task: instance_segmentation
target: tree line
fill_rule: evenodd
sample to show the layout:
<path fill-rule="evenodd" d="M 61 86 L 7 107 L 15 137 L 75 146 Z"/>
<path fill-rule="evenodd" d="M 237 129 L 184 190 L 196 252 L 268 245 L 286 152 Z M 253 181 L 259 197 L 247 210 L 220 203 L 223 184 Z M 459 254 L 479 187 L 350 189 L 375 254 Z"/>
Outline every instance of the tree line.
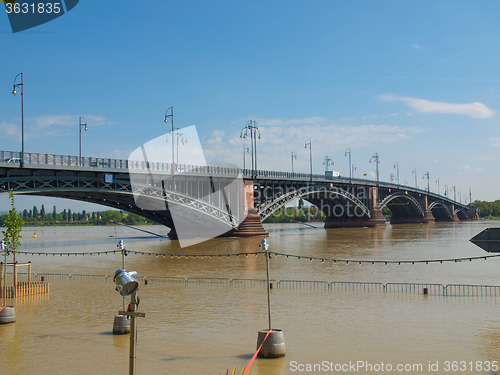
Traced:
<path fill-rule="evenodd" d="M 475 200 L 472 204 L 473 207 L 478 208 L 479 208 L 479 214 L 480 218 L 500 218 L 500 200 L 496 200 L 492 202 Z"/>
<path fill-rule="evenodd" d="M 61 212 L 57 212 L 56 206 L 53 205 L 52 212 L 46 212 L 44 205 L 42 204 L 39 210 L 36 205 L 31 209 L 24 209 L 19 215 L 27 226 L 49 225 L 107 225 L 112 222 L 120 222 L 131 225 L 140 224 L 148 224 L 148 221 L 142 216 L 122 211 L 115 211 L 111 210 L 87 212 L 85 209 L 80 212 L 74 212 L 70 209 L 65 209 Z M 7 213 L 0 216 L 0 226 L 3 226 L 7 218 Z"/>

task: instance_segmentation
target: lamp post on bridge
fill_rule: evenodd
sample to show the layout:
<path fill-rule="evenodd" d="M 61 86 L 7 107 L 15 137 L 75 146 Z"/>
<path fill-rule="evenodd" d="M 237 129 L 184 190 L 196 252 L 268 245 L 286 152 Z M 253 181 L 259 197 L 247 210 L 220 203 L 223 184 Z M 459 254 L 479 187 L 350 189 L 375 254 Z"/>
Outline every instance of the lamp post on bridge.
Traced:
<path fill-rule="evenodd" d="M 399 165 L 397 161 L 394 165 L 394 169 L 396 169 L 397 173 L 397 183 L 399 186 Z"/>
<path fill-rule="evenodd" d="M 175 155 L 174 148 L 175 144 L 174 143 L 174 113 L 173 106 L 166 110 L 165 115 L 164 123 L 168 123 L 168 118 L 170 117 L 171 118 L 171 122 L 172 146 L 172 173 L 173 175 L 176 169 L 174 161 L 175 157 L 173 156 Z M 168 139 L 167 137 L 167 141 L 168 143 Z M 169 113 L 170 110 L 170 115 Z"/>
<path fill-rule="evenodd" d="M 86 121 L 83 117 L 79 117 L 79 166 L 82 166 L 82 129 L 83 127 L 86 132 L 88 130 L 87 126 Z"/>
<path fill-rule="evenodd" d="M 423 177 L 423 179 L 427 177 L 428 183 L 428 188 L 427 190 L 429 195 L 430 193 L 429 178 L 430 180 L 429 172 L 426 172 Z"/>
<path fill-rule="evenodd" d="M 439 178 L 436 180 L 436 182 L 438 186 L 438 195 L 440 195 L 440 191 Z"/>
<path fill-rule="evenodd" d="M 17 93 L 16 88 L 20 87 L 21 89 L 21 96 L 22 124 L 22 147 L 20 161 L 20 167 L 23 168 L 24 166 L 24 89 L 23 76 L 23 72 L 22 72 L 18 74 L 17 74 L 14 80 L 13 89 L 12 93 L 14 96 L 18 94 Z M 16 83 L 17 79 L 20 75 L 20 83 Z"/>
<path fill-rule="evenodd" d="M 308 138 L 305 143 L 306 150 L 309 145 L 310 153 L 310 181 L 312 181 L 312 175 L 313 177 L 312 170 L 313 172 L 312 165 L 312 139 L 310 138 Z"/>
<path fill-rule="evenodd" d="M 291 154 L 292 171 L 292 175 L 294 172 L 293 161 L 297 159 L 297 154 L 292 151 Z"/>
<path fill-rule="evenodd" d="M 349 155 L 349 165 L 350 179 L 350 183 L 352 183 L 352 176 L 353 174 L 351 168 L 351 150 L 349 147 L 345 152 L 345 156 Z"/>
<path fill-rule="evenodd" d="M 325 156 L 324 163 L 323 163 L 325 166 L 325 174 L 328 170 L 328 168 L 330 165 L 334 165 L 333 161 L 329 156 Z"/>
<path fill-rule="evenodd" d="M 246 157 L 245 153 L 249 153 L 249 148 L 247 144 L 245 143 L 243 143 L 243 169 L 246 169 Z"/>
<path fill-rule="evenodd" d="M 416 169 L 417 168 L 413 169 L 412 174 L 415 174 L 415 186 L 416 190 L 418 188 L 417 183 L 417 173 Z"/>
<path fill-rule="evenodd" d="M 448 184 L 445 184 L 444 189 L 445 187 L 444 194 L 444 195 L 448 197 Z"/>
<path fill-rule="evenodd" d="M 453 190 L 454 192 L 454 200 L 456 203 L 456 188 L 454 185 L 451 189 L 450 187 L 450 191 Z"/>
<path fill-rule="evenodd" d="M 240 138 L 245 138 L 250 135 L 251 141 L 251 148 L 252 170 L 252 178 L 257 176 L 257 143 L 256 144 L 257 138 L 261 139 L 260 131 L 255 120 L 249 120 L 241 131 L 240 134 Z"/>
<path fill-rule="evenodd" d="M 179 164 L 179 140 L 181 141 L 182 145 L 185 145 L 187 143 L 188 143 L 187 137 L 181 132 L 178 131 L 181 129 L 177 128 L 176 127 L 175 133 L 174 133 L 177 139 L 176 144 L 177 148 L 176 153 L 176 166 L 180 165 Z"/>
<path fill-rule="evenodd" d="M 396 177 L 392 172 L 390 175 L 390 180 L 392 184 L 393 182 Z"/>
<path fill-rule="evenodd" d="M 352 178 L 354 178 L 354 171 L 357 170 L 355 165 L 352 165 L 352 169 L 351 167 L 352 171 Z"/>
<path fill-rule="evenodd" d="M 376 164 L 376 171 L 377 187 L 378 189 L 379 183 L 379 167 L 380 159 L 378 155 L 378 153 L 374 153 L 374 155 L 370 158 L 369 162 L 372 163 L 372 159 Z"/>

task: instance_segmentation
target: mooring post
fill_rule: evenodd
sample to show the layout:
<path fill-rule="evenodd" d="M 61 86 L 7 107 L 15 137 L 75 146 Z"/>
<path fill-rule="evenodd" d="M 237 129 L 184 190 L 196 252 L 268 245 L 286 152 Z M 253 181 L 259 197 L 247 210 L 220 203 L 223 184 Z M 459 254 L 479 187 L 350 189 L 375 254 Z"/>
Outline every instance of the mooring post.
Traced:
<path fill-rule="evenodd" d="M 134 315 L 130 315 L 130 343 L 129 366 L 129 375 L 134 375 L 135 369 L 136 347 L 135 349 L 136 339 L 136 335 L 137 331 L 136 326 L 136 318 Z M 130 312 L 135 313 L 137 305 L 136 302 L 136 291 L 134 291 L 131 296 Z"/>

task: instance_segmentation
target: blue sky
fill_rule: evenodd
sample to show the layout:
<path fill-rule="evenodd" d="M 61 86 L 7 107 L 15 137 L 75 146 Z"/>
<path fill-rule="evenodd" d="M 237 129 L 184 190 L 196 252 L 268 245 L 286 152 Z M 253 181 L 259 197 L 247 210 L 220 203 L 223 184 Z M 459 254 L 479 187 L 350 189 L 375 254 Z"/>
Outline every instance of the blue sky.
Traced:
<path fill-rule="evenodd" d="M 212 162 L 231 162 L 242 165 L 241 130 L 249 119 L 256 120 L 263 138 L 258 141 L 259 169 L 291 170 L 291 151 L 298 154 L 294 171 L 309 172 L 309 150 L 304 149 L 305 140 L 312 137 L 314 173 L 323 173 L 325 154 L 334 160 L 333 168 L 345 176 L 350 173 L 345 150 L 351 148 L 356 177 L 374 176 L 374 165 L 368 162 L 376 151 L 380 157 L 380 179 L 388 181 L 397 161 L 400 169 L 400 182 L 415 186 L 412 170 L 416 169 L 419 188 L 428 186 L 423 174 L 430 172 L 430 189 L 437 192 L 439 177 L 441 194 L 446 183 L 466 195 L 471 187 L 473 199 L 490 200 L 500 199 L 499 186 L 500 133 L 499 128 L 500 92 L 500 4 L 496 1 L 376 1 L 192 1 L 106 2 L 82 1 L 69 13 L 37 28 L 12 34 L 6 13 L 0 17 L 0 35 L 4 55 L 0 77 L 0 150 L 20 150 L 21 97 L 11 95 L 13 81 L 18 72 L 24 71 L 26 151 L 78 155 L 78 117 L 85 117 L 89 131 L 83 134 L 83 155 L 88 156 L 127 158 L 136 147 L 169 131 L 163 121 L 166 109 L 173 106 L 176 127 L 196 125 L 207 159 Z M 28 208 L 36 203 L 50 205 L 55 200 L 39 197 L 16 199 L 18 209 Z M 79 209 L 91 207 L 83 203 L 57 200 L 57 208 Z M 0 196 L 0 210 L 9 209 L 8 197 Z"/>

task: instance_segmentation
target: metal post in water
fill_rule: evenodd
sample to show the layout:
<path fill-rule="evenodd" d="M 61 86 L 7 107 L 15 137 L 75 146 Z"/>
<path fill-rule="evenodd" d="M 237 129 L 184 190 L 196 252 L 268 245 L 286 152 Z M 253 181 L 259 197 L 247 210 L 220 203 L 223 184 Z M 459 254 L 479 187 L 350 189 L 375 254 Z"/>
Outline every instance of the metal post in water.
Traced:
<path fill-rule="evenodd" d="M 120 240 L 118 243 L 117 247 L 121 250 L 122 256 L 122 269 L 125 270 L 125 254 L 126 256 L 124 242 L 123 240 Z M 125 299 L 121 299 L 123 300 L 123 310 L 126 310 L 126 306 Z"/>
<path fill-rule="evenodd" d="M 268 312 L 269 328 L 270 332 L 272 330 L 271 315 L 271 310 L 270 289 L 270 280 L 269 259 L 269 255 L 268 244 L 266 239 L 262 239 L 261 244 L 260 244 L 262 249 L 266 252 L 266 259 L 267 279 L 267 284 L 268 304 Z"/>
<path fill-rule="evenodd" d="M 3 272 L 4 288 L 3 292 L 4 306 L 6 306 L 6 274 L 7 256 L 7 252 L 5 248 L 5 244 L 3 240 L 0 243 L 1 250 L 4 252 L 4 263 Z M 1 274 L 0 276 L 1 278 Z"/>
<path fill-rule="evenodd" d="M 135 371 L 135 364 L 136 352 L 135 348 L 137 332 L 136 325 L 136 317 L 132 314 L 130 317 L 130 342 L 129 365 L 129 375 L 134 375 Z M 133 314 L 136 311 L 137 304 L 136 303 L 136 292 L 134 291 L 131 296 L 130 310 Z"/>

